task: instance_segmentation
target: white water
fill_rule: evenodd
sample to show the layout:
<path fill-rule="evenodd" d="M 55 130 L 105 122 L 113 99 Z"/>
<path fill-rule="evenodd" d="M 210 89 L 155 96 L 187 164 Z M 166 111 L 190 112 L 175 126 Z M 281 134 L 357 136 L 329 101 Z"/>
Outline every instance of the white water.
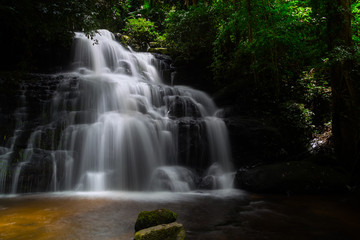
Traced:
<path fill-rule="evenodd" d="M 37 128 L 30 137 L 28 143 L 28 151 L 41 148 L 43 143 L 42 134 L 46 131 L 51 131 L 51 168 L 52 174 L 50 187 L 52 191 L 67 190 L 87 191 L 126 190 L 138 191 L 149 190 L 189 191 L 196 188 L 196 173 L 188 168 L 194 166 L 209 167 L 209 171 L 204 171 L 205 175 L 213 176 L 219 184 L 214 184 L 220 188 L 231 188 L 233 176 L 229 173 L 233 171 L 226 127 L 223 121 L 215 116 L 217 109 L 211 98 L 202 92 L 188 87 L 178 86 L 173 87 L 163 84 L 157 67 L 158 61 L 150 53 L 136 53 L 124 48 L 114 40 L 114 35 L 106 30 L 99 30 L 92 41 L 82 33 L 75 34 L 73 72 L 65 74 L 65 79 L 59 85 L 52 100 L 50 122 Z M 14 194 L 17 190 L 22 169 L 27 162 L 36 161 L 30 158 L 18 164 L 14 169 L 11 189 Z M 56 125 L 62 124 L 59 144 L 54 139 Z M 196 159 L 193 164 L 195 151 L 201 159 Z M 196 144 L 191 136 L 196 136 Z M 196 132 L 191 134 L 190 130 Z"/>
<path fill-rule="evenodd" d="M 9 162 L 14 151 L 14 145 L 16 140 L 22 132 L 24 126 L 24 122 L 27 116 L 26 111 L 26 88 L 23 86 L 21 86 L 19 100 L 21 107 L 15 111 L 14 115 L 16 118 L 15 130 L 12 137 L 8 140 L 8 144 L 7 142 L 8 147 L 1 147 L 0 145 L 0 193 L 5 192 L 6 188 L 6 183 L 9 173 Z M 15 172 L 17 171 L 16 169 Z"/>

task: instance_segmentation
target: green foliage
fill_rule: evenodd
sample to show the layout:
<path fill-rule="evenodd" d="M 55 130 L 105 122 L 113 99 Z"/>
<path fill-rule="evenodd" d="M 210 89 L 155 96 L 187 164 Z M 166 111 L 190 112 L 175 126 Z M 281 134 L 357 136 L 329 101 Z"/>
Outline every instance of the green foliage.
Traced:
<path fill-rule="evenodd" d="M 355 57 L 357 62 L 360 62 L 360 1 L 358 0 L 352 2 L 352 15 L 353 16 L 352 21 L 352 26 L 353 38 L 355 50 Z"/>
<path fill-rule="evenodd" d="M 241 8 L 240 10 L 233 13 L 225 20 L 223 20 L 219 27 L 219 31 L 213 47 L 214 56 L 213 69 L 221 84 L 222 81 L 232 81 L 237 76 L 239 80 L 244 74 L 250 74 L 250 68 L 245 67 L 250 67 L 251 63 L 250 61 L 252 52 L 251 43 L 247 37 L 248 31 L 248 21 L 247 21 L 245 8 Z"/>
<path fill-rule="evenodd" d="M 313 69 L 309 72 L 304 71 L 299 81 L 299 85 L 303 88 L 302 94 L 298 96 L 303 96 L 302 101 L 307 109 L 313 113 L 311 116 L 310 121 L 306 121 L 313 127 L 313 130 L 317 131 L 321 131 L 330 120 L 331 122 L 331 108 L 330 110 L 331 102 L 331 91 L 329 83 L 327 80 L 328 79 L 327 74 L 328 73 L 320 69 L 318 70 Z"/>
<path fill-rule="evenodd" d="M 7 46 L 2 52 L 9 56 L 9 66 L 19 68 L 19 66 L 23 66 L 28 69 L 37 70 L 33 68 L 48 67 L 48 64 L 60 64 L 71 45 L 74 30 L 82 30 L 89 32 L 99 26 L 95 20 L 98 14 L 95 10 L 95 0 L 75 1 L 76 0 L 54 1 L 55 0 L 48 1 L 44 0 L 34 1 L 19 0 L 17 1 L 3 1 L 0 9 L 1 13 L 0 16 L 1 25 L 9 38 L 0 38 L 1 46 Z M 46 58 L 51 53 L 53 54 L 52 58 Z"/>
<path fill-rule="evenodd" d="M 167 42 L 174 54 L 175 55 L 181 55 L 181 58 L 187 61 L 206 55 L 211 59 L 211 54 L 210 50 L 215 39 L 219 17 L 217 8 L 210 8 L 203 4 L 200 4 L 196 7 L 191 7 L 186 10 L 181 10 L 173 9 L 169 12 L 169 16 L 166 20 L 166 36 Z"/>
<path fill-rule="evenodd" d="M 129 19 L 124 30 L 125 33 L 131 37 L 130 43 L 128 44 L 132 45 L 136 45 L 140 47 L 137 47 L 144 50 L 146 50 L 148 42 L 154 41 L 159 37 L 159 33 L 156 30 L 154 22 L 149 21 L 144 18 L 138 18 L 136 19 Z"/>
<path fill-rule="evenodd" d="M 214 45 L 214 59 L 213 68 L 220 84 L 225 80 L 231 79 L 233 80 L 245 78 L 254 78 L 253 87 L 261 91 L 268 89 L 270 94 L 277 98 L 280 85 L 283 78 L 291 77 L 293 78 L 299 75 L 299 67 L 309 60 L 309 53 L 313 52 L 312 47 L 305 44 L 308 39 L 308 30 L 311 21 L 309 16 L 311 12 L 308 7 L 299 6 L 295 5 L 293 1 L 289 2 L 281 3 L 277 1 L 270 1 L 268 6 L 264 5 L 264 2 L 256 1 L 250 6 L 240 5 L 238 10 L 233 13 L 221 26 Z M 287 76 L 281 76 L 282 73 Z"/>
<path fill-rule="evenodd" d="M 287 129 L 293 129 L 301 143 L 305 144 L 312 132 L 322 128 L 325 122 L 329 122 L 330 114 L 330 89 L 326 80 L 328 74 L 324 70 L 322 58 L 328 57 L 326 40 L 326 6 L 320 1 L 315 0 L 299 1 L 289 1 L 271 0 L 267 1 L 238 1 L 234 3 L 230 1 L 209 1 L 208 5 L 200 3 L 197 7 L 190 7 L 186 9 L 172 9 L 166 21 L 166 42 L 173 47 L 173 55 L 181 57 L 189 62 L 199 63 L 202 56 L 212 57 L 211 67 L 215 76 L 215 83 L 220 95 L 229 95 L 232 102 L 236 101 L 240 103 L 250 105 L 249 109 L 266 106 L 266 110 L 258 110 L 264 112 L 271 112 L 285 123 Z M 317 69 L 309 72 L 304 70 L 313 68 Z"/>
<path fill-rule="evenodd" d="M 355 45 L 360 45 L 360 1 L 358 0 L 354 1 L 353 0 L 352 7 L 352 16 L 353 14 L 352 24 L 353 38 Z"/>
<path fill-rule="evenodd" d="M 314 114 L 310 109 L 306 108 L 304 104 L 293 102 L 286 102 L 283 107 L 284 114 L 282 115 L 287 118 L 289 123 L 298 127 L 301 129 L 303 129 L 311 127 L 312 121 L 312 117 Z"/>
<path fill-rule="evenodd" d="M 86 0 L 82 1 L 72 0 L 64 0 L 60 1 L 50 0 L 41 0 L 35 1 L 19 0 L 15 1 L 5 0 L 0 5 L 0 21 L 2 26 L 2 30 L 9 38 L 2 37 L 0 46 L 4 47 L 3 53 L 8 56 L 8 65 L 4 68 L 17 68 L 21 67 L 33 71 L 42 68 L 48 69 L 52 65 L 63 65 L 66 60 L 70 50 L 74 31 L 83 31 L 91 35 L 95 29 L 106 28 L 114 31 L 118 31 L 124 27 L 124 23 L 123 19 L 127 16 L 130 6 L 130 0 Z"/>
<path fill-rule="evenodd" d="M 101 1 L 97 0 L 95 4 L 96 12 L 97 14 L 95 19 L 99 28 L 105 28 L 111 31 L 116 32 L 125 27 L 125 23 L 124 19 L 127 18 L 131 7 L 131 0 L 115 0 Z"/>

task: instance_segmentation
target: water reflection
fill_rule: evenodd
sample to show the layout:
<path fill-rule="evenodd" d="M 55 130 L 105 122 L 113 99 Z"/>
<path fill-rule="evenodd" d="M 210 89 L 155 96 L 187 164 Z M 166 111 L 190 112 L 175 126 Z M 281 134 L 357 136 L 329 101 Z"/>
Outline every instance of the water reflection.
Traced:
<path fill-rule="evenodd" d="M 215 191 L 180 193 L 161 192 L 157 193 L 123 192 L 73 192 L 44 194 L 22 195 L 0 198 L 0 239 L 92 239 L 97 240 L 120 239 L 128 240 L 133 239 L 135 221 L 140 211 L 161 208 L 168 208 L 178 213 L 178 221 L 184 224 L 187 234 L 187 239 L 280 239 L 357 239 L 357 235 L 360 224 L 358 198 L 353 197 L 323 196 L 300 196 L 294 197 L 254 195 L 241 191 L 227 191 Z"/>

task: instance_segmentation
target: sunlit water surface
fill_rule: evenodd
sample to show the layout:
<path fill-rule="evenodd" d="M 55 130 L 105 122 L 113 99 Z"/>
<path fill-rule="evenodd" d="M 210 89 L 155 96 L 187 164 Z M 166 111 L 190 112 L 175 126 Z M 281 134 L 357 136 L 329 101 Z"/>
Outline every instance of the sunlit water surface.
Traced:
<path fill-rule="evenodd" d="M 220 191 L 180 193 L 146 193 L 112 192 L 73 192 L 4 196 L 0 197 L 0 239 L 92 239 L 97 240 L 120 239 L 133 240 L 134 230 L 134 224 L 140 211 L 161 208 L 168 208 L 179 214 L 178 222 L 183 223 L 187 233 L 187 239 L 285 239 L 357 239 L 360 222 L 358 198 L 351 197 L 317 196 L 286 197 L 282 196 L 264 196 L 251 194 L 236 190 Z"/>

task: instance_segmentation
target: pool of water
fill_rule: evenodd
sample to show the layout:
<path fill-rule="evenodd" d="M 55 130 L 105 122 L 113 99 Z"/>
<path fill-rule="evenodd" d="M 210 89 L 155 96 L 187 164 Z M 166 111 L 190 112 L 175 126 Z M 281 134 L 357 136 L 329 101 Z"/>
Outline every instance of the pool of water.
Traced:
<path fill-rule="evenodd" d="M 0 240 L 17 239 L 75 239 L 106 240 L 115 239 L 128 240 L 133 239 L 135 222 L 139 212 L 145 210 L 152 210 L 158 208 L 169 208 L 178 214 L 178 221 L 184 225 L 187 235 L 187 239 L 205 239 L 216 240 L 229 239 L 233 240 L 260 239 L 317 239 L 358 239 L 360 226 L 360 199 L 352 196 L 297 196 L 257 195 L 238 190 L 225 191 L 198 192 L 184 193 L 164 193 L 95 192 L 75 192 L 4 196 L 0 197 Z"/>

